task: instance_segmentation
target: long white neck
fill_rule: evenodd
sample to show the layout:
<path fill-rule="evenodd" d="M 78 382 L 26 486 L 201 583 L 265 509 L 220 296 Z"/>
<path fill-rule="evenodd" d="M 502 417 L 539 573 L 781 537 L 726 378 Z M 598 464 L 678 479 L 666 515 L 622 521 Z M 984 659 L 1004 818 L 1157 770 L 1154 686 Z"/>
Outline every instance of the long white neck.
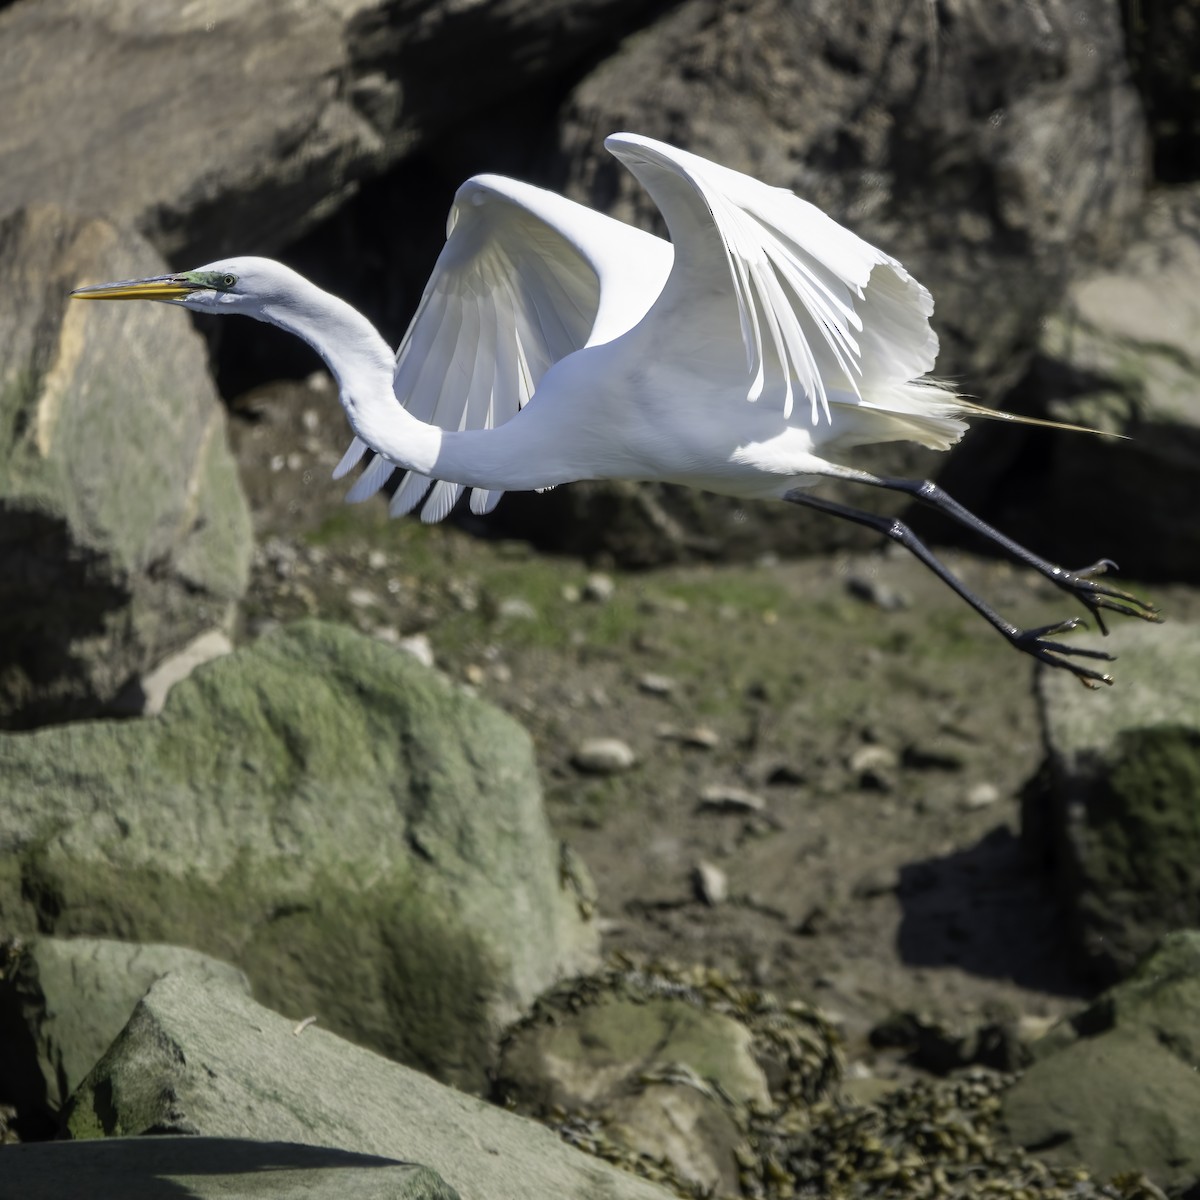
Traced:
<path fill-rule="evenodd" d="M 370 322 L 351 306 L 297 275 L 295 286 L 287 298 L 266 303 L 257 316 L 303 339 L 322 357 L 338 383 L 340 399 L 355 433 L 367 446 L 396 465 L 440 480 L 496 490 L 523 490 L 567 481 L 547 476 L 545 456 L 530 451 L 528 440 L 537 422 L 524 422 L 520 435 L 513 428 L 513 420 L 493 430 L 449 432 L 413 417 L 398 401 L 393 391 L 394 353 Z"/>

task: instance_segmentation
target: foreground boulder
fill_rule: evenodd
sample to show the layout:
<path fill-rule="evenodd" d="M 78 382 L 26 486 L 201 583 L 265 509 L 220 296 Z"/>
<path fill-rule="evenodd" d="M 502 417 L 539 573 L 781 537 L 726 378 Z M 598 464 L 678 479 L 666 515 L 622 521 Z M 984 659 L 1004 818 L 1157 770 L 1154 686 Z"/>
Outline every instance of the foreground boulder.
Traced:
<path fill-rule="evenodd" d="M 319 1145 L 426 1165 L 436 1171 L 464 1200 L 589 1200 L 600 1195 L 615 1200 L 666 1200 L 668 1192 L 570 1148 L 546 1128 L 441 1085 L 427 1077 L 351 1045 L 316 1026 L 298 1031 L 295 1023 L 261 1007 L 219 981 L 178 973 L 166 976 L 150 989 L 115 1044 L 80 1088 L 67 1113 L 67 1130 L 76 1138 L 137 1134 L 148 1131 Z"/>
<path fill-rule="evenodd" d="M 1169 622 L 1162 626 L 1126 624 L 1114 629 L 1104 647 L 1120 655 L 1117 686 L 1098 694 L 1085 691 L 1065 672 L 1042 671 L 1038 682 L 1048 758 L 1040 778 L 1028 789 L 1022 811 L 1023 839 L 1047 868 L 1068 915 L 1068 932 L 1083 962 L 1104 983 L 1126 975 L 1164 932 L 1200 925 L 1200 692 L 1200 626 Z"/>
<path fill-rule="evenodd" d="M 223 626 L 246 585 L 251 547 L 250 517 L 226 442 L 225 417 L 208 374 L 203 344 L 184 316 L 163 305 L 91 305 L 67 300 L 69 290 L 81 283 L 150 274 L 162 263 L 142 238 L 47 207 L 0 216 L 0 528 L 0 727 L 25 726 L 96 713 L 157 664 L 207 630 Z"/>
<path fill-rule="evenodd" d="M 1130 979 L 1107 992 L 1082 1013 L 1059 1026 L 1037 1045 L 1037 1060 L 1003 1097 L 1003 1119 L 1010 1137 L 1052 1163 L 1084 1162 L 1102 1177 L 1140 1170 L 1174 1194 L 1192 1195 L 1200 1177 L 1200 1083 L 1195 1048 L 1200 1042 L 1200 932 L 1187 931 L 1169 935 Z"/>
<path fill-rule="evenodd" d="M 78 725 L 0 739 L 0 923 L 11 930 L 172 942 L 202 950 L 244 968 L 259 998 L 296 1018 L 312 1015 L 347 1037 L 465 1084 L 479 1087 L 498 1032 L 550 983 L 594 965 L 598 936 L 558 877 L 559 847 L 547 827 L 528 736 L 513 721 L 402 652 L 337 626 L 307 622 L 268 633 L 253 645 L 203 666 L 171 691 L 161 717 Z"/>
<path fill-rule="evenodd" d="M 0 1102 L 14 1106 L 26 1137 L 48 1127 L 59 1109 L 120 1032 L 146 988 L 168 971 L 185 969 L 198 977 L 212 976 L 249 994 L 249 982 L 237 968 L 183 947 L 86 938 L 68 939 L 41 937 L 10 946 L 0 976 L 0 1065 Z"/>

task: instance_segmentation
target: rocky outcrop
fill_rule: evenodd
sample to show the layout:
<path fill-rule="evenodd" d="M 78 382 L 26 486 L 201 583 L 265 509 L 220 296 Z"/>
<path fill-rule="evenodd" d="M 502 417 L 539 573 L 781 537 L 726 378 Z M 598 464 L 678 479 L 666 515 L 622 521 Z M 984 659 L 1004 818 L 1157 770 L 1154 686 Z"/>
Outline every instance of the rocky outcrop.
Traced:
<path fill-rule="evenodd" d="M 1196 480 L 1200 472 L 1200 357 L 1195 334 L 1200 325 L 1200 185 L 1193 184 L 1157 191 L 1145 206 L 1139 234 L 1111 270 L 1093 272 L 1073 283 L 1060 307 L 1044 322 L 1032 368 L 1014 397 L 1014 407 L 1128 436 L 1127 440 L 1027 429 L 1005 429 L 969 437 L 956 457 L 947 485 L 961 479 L 963 497 L 984 503 L 1009 530 L 1051 556 L 1110 555 L 1134 578 L 1200 581 L 1200 524 L 1194 519 Z"/>
<path fill-rule="evenodd" d="M 328 1147 L 431 1167 L 464 1200 L 589 1200 L 600 1195 L 617 1200 L 667 1200 L 668 1192 L 569 1147 L 546 1128 L 443 1086 L 422 1075 L 348 1043 L 318 1027 L 302 1028 L 219 983 L 175 972 L 156 983 L 140 1003 L 118 1040 L 77 1092 L 66 1118 L 71 1137 L 90 1138 L 155 1131 Z"/>
<path fill-rule="evenodd" d="M 1082 961 L 1105 983 L 1125 975 L 1164 932 L 1200 926 L 1200 705 L 1195 681 L 1200 677 L 1200 627 L 1172 621 L 1164 626 L 1122 626 L 1114 630 L 1104 647 L 1121 655 L 1119 684 L 1101 696 L 1086 692 L 1062 672 L 1042 672 L 1038 682 L 1047 751 L 1045 768 L 1023 798 L 1023 839 L 1044 864 L 1068 914 L 1068 932 Z"/>
<path fill-rule="evenodd" d="M 560 6 L 523 0 L 461 5 L 431 2 L 403 6 L 381 0 L 289 0 L 247 5 L 227 0 L 196 6 L 156 5 L 127 0 L 18 0 L 0 10 L 0 211 L 49 200 L 136 227 L 173 261 L 189 265 L 235 251 L 278 248 L 336 209 L 365 177 L 375 175 L 457 121 L 568 67 L 608 36 L 608 23 L 636 20 L 642 6 L 634 0 L 587 0 L 566 14 Z"/>
<path fill-rule="evenodd" d="M 34 208 L 0 218 L 0 445 L 0 726 L 20 726 L 94 713 L 111 704 L 124 688 L 203 632 L 224 625 L 246 585 L 251 547 L 250 518 L 226 442 L 225 417 L 210 379 L 203 345 L 184 316 L 161 305 L 86 305 L 67 301 L 69 289 L 85 282 L 150 274 L 161 262 L 143 239 L 99 221 L 84 221 L 52 208 Z"/>
<path fill-rule="evenodd" d="M 310 622 L 277 630 L 244 649 L 209 663 L 173 689 L 160 718 L 79 725 L 0 738 L 0 928 L 165 942 L 191 946 L 241 966 L 261 999 L 298 1018 L 310 1015 L 352 1039 L 466 1085 L 479 1086 L 499 1032 L 547 985 L 594 964 L 598 935 L 559 878 L 559 846 L 548 830 L 528 736 L 514 722 L 400 651 L 339 627 Z"/>

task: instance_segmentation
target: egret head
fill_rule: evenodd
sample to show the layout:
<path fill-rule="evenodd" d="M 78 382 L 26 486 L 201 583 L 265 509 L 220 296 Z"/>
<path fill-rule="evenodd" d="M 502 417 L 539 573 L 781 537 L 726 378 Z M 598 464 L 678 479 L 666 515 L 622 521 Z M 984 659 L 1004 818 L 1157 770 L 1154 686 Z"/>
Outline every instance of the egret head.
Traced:
<path fill-rule="evenodd" d="M 118 300 L 154 300 L 182 305 L 192 310 L 215 313 L 239 312 L 255 315 L 278 294 L 292 273 L 278 263 L 258 257 L 238 257 L 211 263 L 193 270 L 178 273 L 76 288 L 71 294 L 72 298 Z"/>

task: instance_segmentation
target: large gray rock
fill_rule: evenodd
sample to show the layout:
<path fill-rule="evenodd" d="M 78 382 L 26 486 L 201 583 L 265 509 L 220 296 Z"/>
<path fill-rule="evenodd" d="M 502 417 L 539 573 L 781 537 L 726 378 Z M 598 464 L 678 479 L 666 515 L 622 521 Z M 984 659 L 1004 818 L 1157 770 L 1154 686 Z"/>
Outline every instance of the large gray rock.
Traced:
<path fill-rule="evenodd" d="M 1003 1097 L 1003 1119 L 1009 1136 L 1050 1163 L 1083 1163 L 1100 1178 L 1141 1170 L 1176 1195 L 1191 1194 L 1200 1178 L 1200 1073 L 1196 1054 L 1200 1041 L 1200 932 L 1170 934 L 1129 980 L 1104 994 L 1085 1011 L 1054 1029 L 1038 1046 L 1038 1059 Z"/>
<path fill-rule="evenodd" d="M 0 1098 L 14 1105 L 26 1123 L 50 1118 L 64 1103 L 123 1028 L 138 1000 L 155 980 L 171 970 L 186 969 L 201 976 L 209 974 L 249 993 L 249 983 L 239 969 L 184 947 L 85 938 L 69 939 L 40 937 L 15 946 L 0 978 L 0 1042 L 6 1050 L 0 1057 Z"/>
<path fill-rule="evenodd" d="M 668 1192 L 569 1147 L 546 1128 L 441 1085 L 426 1077 L 347 1043 L 316 1026 L 295 1032 L 295 1025 L 220 983 L 179 973 L 166 976 L 149 990 L 116 1043 L 80 1088 L 67 1115 L 67 1130 L 79 1139 L 150 1131 L 321 1145 L 424 1164 L 433 1169 L 466 1200 L 667 1200 Z"/>
<path fill-rule="evenodd" d="M 136 226 L 167 256 L 190 265 L 227 252 L 279 247 L 335 208 L 363 177 L 376 174 L 438 132 L 542 78 L 559 73 L 608 35 L 608 24 L 639 12 L 638 0 L 586 0 L 572 5 L 568 21 L 557 4 L 527 0 L 464 4 L 432 1 L 400 5 L 380 0 L 210 0 L 200 5 L 159 4 L 145 0 L 18 0 L 0 9 L 0 212 L 46 199 Z"/>
<path fill-rule="evenodd" d="M 1200 926 L 1200 690 L 1200 626 L 1169 622 L 1163 626 L 1123 625 L 1113 630 L 1104 647 L 1120 655 L 1118 685 L 1101 693 L 1088 693 L 1064 672 L 1041 671 L 1038 684 L 1048 760 L 1036 785 L 1028 790 L 1023 806 L 1023 837 L 1036 855 L 1047 861 L 1068 916 L 1068 931 L 1082 959 L 1105 983 L 1126 974 L 1162 934 L 1176 929 Z"/>
<path fill-rule="evenodd" d="M 253 645 L 202 667 L 172 690 L 161 716 L 130 722 L 89 723 L 0 738 L 0 928 L 187 944 L 243 967 L 260 999 L 298 1018 L 308 1015 L 358 1041 L 468 1085 L 480 1086 L 497 1031 L 556 979 L 594 966 L 599 936 L 558 878 L 559 848 L 546 823 L 529 738 L 515 722 L 400 651 L 336 626 L 309 622 L 271 632 Z"/>
<path fill-rule="evenodd" d="M 159 305 L 86 305 L 67 301 L 67 292 L 81 282 L 151 273 L 162 263 L 143 239 L 98 221 L 84 221 L 51 208 L 32 208 L 0 219 L 0 531 L 0 726 L 24 725 L 94 712 L 112 702 L 124 687 L 202 632 L 225 623 L 246 585 L 251 544 L 249 516 L 226 440 L 225 417 L 208 376 L 204 347 L 184 315 Z"/>
<path fill-rule="evenodd" d="M 3 1147 L 3 1172 L 7 1193 L 25 1200 L 77 1200 L 81 1196 L 120 1196 L 124 1200 L 161 1200 L 168 1196 L 186 1196 L 194 1200 L 341 1200 L 351 1194 L 358 1200 L 459 1200 L 458 1195 L 431 1169 L 376 1155 L 360 1155 L 334 1149 L 244 1139 L 158 1136 L 143 1138 L 115 1138 L 102 1141 L 38 1143 Z"/>

